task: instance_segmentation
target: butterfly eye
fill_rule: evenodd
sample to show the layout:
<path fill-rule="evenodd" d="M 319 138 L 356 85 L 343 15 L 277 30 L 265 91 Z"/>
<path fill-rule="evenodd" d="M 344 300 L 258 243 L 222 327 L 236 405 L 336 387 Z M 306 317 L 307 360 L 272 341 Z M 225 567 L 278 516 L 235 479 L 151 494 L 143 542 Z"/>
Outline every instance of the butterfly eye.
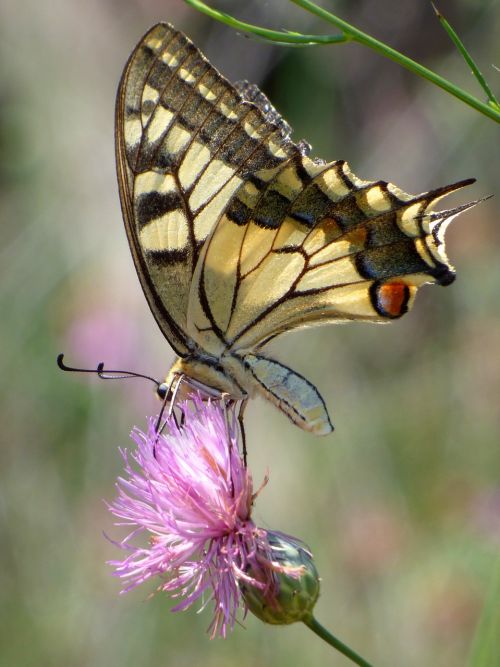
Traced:
<path fill-rule="evenodd" d="M 166 383 L 161 383 L 156 387 L 156 392 L 159 398 L 163 401 L 167 396 L 169 392 L 169 385 Z"/>

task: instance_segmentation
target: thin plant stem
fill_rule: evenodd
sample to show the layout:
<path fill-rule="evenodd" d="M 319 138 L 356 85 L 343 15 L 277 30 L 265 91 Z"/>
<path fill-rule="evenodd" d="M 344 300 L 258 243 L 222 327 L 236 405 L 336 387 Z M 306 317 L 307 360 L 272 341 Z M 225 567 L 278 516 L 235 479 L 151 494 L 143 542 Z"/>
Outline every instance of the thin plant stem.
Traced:
<path fill-rule="evenodd" d="M 494 94 L 488 84 L 482 73 L 456 32 L 434 4 L 435 3 L 431 3 L 438 19 L 446 32 L 457 48 L 470 68 L 474 76 L 484 91 L 488 99 L 490 104 L 500 110 L 500 105 Z"/>
<path fill-rule="evenodd" d="M 500 112 L 474 97 L 454 84 L 408 57 L 351 25 L 315 4 L 309 0 L 290 0 L 296 5 L 334 25 L 346 34 L 351 36 L 352 40 L 364 45 L 381 54 L 431 82 L 480 112 L 500 123 Z"/>
<path fill-rule="evenodd" d="M 343 34 L 337 35 L 309 35 L 287 31 L 276 31 L 251 24 L 240 20 L 224 12 L 216 10 L 206 4 L 200 0 L 185 0 L 186 3 L 196 9 L 210 17 L 215 19 L 237 30 L 248 32 L 273 43 L 282 44 L 289 46 L 309 46 L 317 44 L 330 44 L 343 43 L 352 39 L 348 36 Z"/>
<path fill-rule="evenodd" d="M 327 630 L 316 620 L 312 614 L 303 619 L 304 624 L 322 639 L 360 667 L 371 667 L 373 666 L 356 653 Z"/>
<path fill-rule="evenodd" d="M 304 35 L 295 32 L 277 31 L 271 30 L 240 21 L 225 13 L 214 9 L 201 0 L 185 0 L 185 2 L 203 13 L 236 29 L 252 33 L 262 38 L 282 44 L 308 46 L 316 44 L 342 43 L 352 41 L 368 47 L 434 84 L 484 115 L 500 123 L 500 108 L 494 103 L 485 103 L 436 73 L 373 37 L 363 32 L 324 9 L 309 0 L 289 0 L 299 7 L 319 17 L 338 28 L 342 35 Z"/>

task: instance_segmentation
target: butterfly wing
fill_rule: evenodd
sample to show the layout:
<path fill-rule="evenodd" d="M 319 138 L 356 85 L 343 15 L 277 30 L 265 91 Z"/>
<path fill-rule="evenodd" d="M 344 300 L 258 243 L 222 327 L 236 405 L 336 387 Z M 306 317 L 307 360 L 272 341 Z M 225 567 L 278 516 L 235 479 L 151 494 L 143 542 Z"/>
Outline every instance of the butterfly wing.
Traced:
<path fill-rule="evenodd" d="M 444 253 L 444 230 L 451 219 L 470 205 L 436 213 L 430 212 L 435 203 L 445 195 L 474 181 L 468 180 L 415 196 L 404 193 L 391 183 L 362 181 L 352 174 L 345 162 L 321 163 L 300 154 L 274 169 L 256 172 L 235 194 L 207 241 L 196 268 L 192 291 L 198 297 L 190 302 L 188 322 L 193 337 L 207 350 L 223 339 L 229 353 L 240 358 L 256 387 L 304 429 L 325 434 L 332 429 L 319 392 L 299 375 L 254 352 L 277 335 L 295 328 L 345 320 L 386 321 L 400 317 L 411 308 L 418 287 L 432 281 L 446 286 L 454 280 L 454 272 Z"/>
<path fill-rule="evenodd" d="M 448 285 L 455 277 L 444 251 L 444 230 L 450 219 L 465 207 L 431 214 L 431 208 L 443 196 L 472 182 L 468 180 L 416 196 L 408 195 L 389 183 L 361 181 L 351 173 L 344 161 L 321 165 L 301 155 L 272 171 L 258 172 L 237 192 L 208 239 L 196 271 L 194 289 L 199 298 L 190 310 L 192 331 L 202 344 L 210 346 L 209 338 L 215 332 L 233 351 L 253 350 L 280 333 L 298 327 L 352 319 L 383 321 L 399 317 L 409 310 L 419 285 L 431 282 Z M 220 257 L 230 257 L 230 261 L 221 263 Z"/>
<path fill-rule="evenodd" d="M 126 65 L 118 91 L 116 111 L 116 152 L 120 197 L 129 242 L 140 281 L 152 311 L 163 333 L 180 356 L 187 356 L 194 347 L 187 326 L 188 299 L 194 270 L 200 250 L 220 215 L 247 175 L 262 169 L 273 169 L 299 150 L 289 139 L 284 128 L 270 123 L 264 111 L 253 105 L 243 105 L 241 96 L 210 64 L 187 37 L 169 25 L 164 23 L 154 26 L 140 41 Z"/>

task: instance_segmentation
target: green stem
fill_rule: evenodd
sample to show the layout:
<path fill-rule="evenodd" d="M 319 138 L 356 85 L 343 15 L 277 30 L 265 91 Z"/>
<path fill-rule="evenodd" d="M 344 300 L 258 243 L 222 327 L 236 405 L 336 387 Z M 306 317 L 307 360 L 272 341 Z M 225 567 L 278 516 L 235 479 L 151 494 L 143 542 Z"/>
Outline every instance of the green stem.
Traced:
<path fill-rule="evenodd" d="M 294 32 L 271 30 L 240 21 L 226 13 L 214 9 L 201 0 L 185 0 L 185 2 L 201 12 L 235 29 L 249 32 L 266 40 L 291 46 L 306 46 L 316 44 L 328 44 L 354 41 L 374 50 L 441 88 L 474 109 L 500 123 L 500 111 L 493 95 L 490 95 L 490 104 L 484 103 L 444 78 L 401 53 L 358 29 L 308 0 L 290 0 L 295 4 L 334 25 L 342 31 L 342 35 L 305 35 Z"/>
<path fill-rule="evenodd" d="M 357 654 L 323 627 L 311 614 L 303 619 L 304 624 L 308 627 L 316 634 L 327 643 L 336 649 L 353 662 L 361 667 L 371 667 L 373 666 Z"/>
<path fill-rule="evenodd" d="M 293 3 L 337 27 L 354 41 L 364 45 L 381 54 L 431 82 L 480 112 L 494 120 L 500 123 L 500 112 L 461 89 L 447 80 L 392 48 L 363 32 L 308 0 L 291 0 Z"/>
<path fill-rule="evenodd" d="M 450 38 L 453 42 L 470 68 L 472 72 L 479 84 L 483 89 L 491 104 L 500 109 L 499 103 L 488 84 L 475 62 L 465 47 L 465 46 L 450 24 L 433 3 L 431 3 L 438 19 Z"/>
<path fill-rule="evenodd" d="M 226 13 L 214 9 L 200 0 L 185 0 L 186 3 L 196 9 L 208 16 L 221 22 L 237 30 L 249 32 L 273 43 L 302 46 L 309 46 L 315 44 L 328 44 L 343 43 L 350 40 L 350 37 L 343 34 L 339 35 L 307 35 L 299 33 L 284 31 L 277 31 L 265 28 L 241 21 Z"/>

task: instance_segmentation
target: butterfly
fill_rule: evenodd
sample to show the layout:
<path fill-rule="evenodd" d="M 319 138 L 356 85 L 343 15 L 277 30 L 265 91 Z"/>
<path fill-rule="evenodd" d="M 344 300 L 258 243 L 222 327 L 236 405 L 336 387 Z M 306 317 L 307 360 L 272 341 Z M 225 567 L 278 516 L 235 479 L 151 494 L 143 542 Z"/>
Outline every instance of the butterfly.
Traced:
<path fill-rule="evenodd" d="M 308 143 L 291 141 L 291 129 L 257 87 L 244 81 L 231 85 L 180 30 L 161 22 L 147 32 L 129 58 L 119 85 L 116 108 L 116 157 L 121 204 L 129 243 L 139 279 L 156 321 L 178 357 L 167 378 L 167 383 L 180 376 L 238 399 L 257 394 L 266 397 L 300 427 L 316 434 L 328 434 L 333 428 L 324 402 L 317 389 L 305 378 L 261 351 L 275 337 L 296 328 L 349 320 L 381 322 L 399 318 L 411 308 L 418 288 L 425 283 L 451 284 L 455 276 L 444 250 L 444 231 L 451 219 L 470 205 L 438 212 L 430 212 L 440 198 L 475 181 L 469 179 L 414 196 L 385 181 L 362 181 L 353 174 L 344 160 L 328 162 L 310 157 Z"/>

